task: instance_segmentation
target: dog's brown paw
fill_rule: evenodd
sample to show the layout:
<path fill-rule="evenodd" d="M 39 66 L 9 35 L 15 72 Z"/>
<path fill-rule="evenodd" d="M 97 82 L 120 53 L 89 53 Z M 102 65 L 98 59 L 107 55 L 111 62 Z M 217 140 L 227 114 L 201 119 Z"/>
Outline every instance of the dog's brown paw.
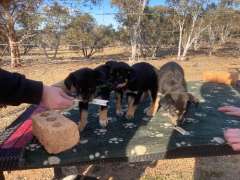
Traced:
<path fill-rule="evenodd" d="M 152 117 L 157 113 L 154 113 L 151 109 L 150 107 L 146 113 L 147 116 Z"/>
<path fill-rule="evenodd" d="M 100 111 L 99 118 L 99 122 L 101 126 L 101 127 L 105 128 L 107 126 L 108 122 L 108 117 L 107 113 L 108 115 L 108 110 L 106 109 L 104 109 Z"/>
<path fill-rule="evenodd" d="M 131 119 L 135 118 L 134 117 L 134 114 L 130 113 L 127 113 L 125 117 L 130 120 Z"/>
<path fill-rule="evenodd" d="M 80 112 L 80 117 L 79 126 L 79 130 L 80 132 L 83 131 L 87 124 L 88 112 L 85 110 L 84 110 Z"/>
<path fill-rule="evenodd" d="M 108 124 L 108 119 L 100 119 L 99 121 L 100 125 L 102 128 L 106 128 Z"/>
<path fill-rule="evenodd" d="M 123 116 L 124 114 L 125 113 L 121 110 L 116 110 L 116 115 L 119 116 Z"/>
<path fill-rule="evenodd" d="M 79 131 L 82 132 L 85 128 L 87 124 L 87 122 L 83 121 L 85 122 L 80 122 L 79 125 Z"/>
<path fill-rule="evenodd" d="M 176 126 L 179 124 L 178 120 L 180 119 L 176 116 L 171 116 L 170 114 L 169 118 L 170 116 L 170 120 L 173 125 Z"/>

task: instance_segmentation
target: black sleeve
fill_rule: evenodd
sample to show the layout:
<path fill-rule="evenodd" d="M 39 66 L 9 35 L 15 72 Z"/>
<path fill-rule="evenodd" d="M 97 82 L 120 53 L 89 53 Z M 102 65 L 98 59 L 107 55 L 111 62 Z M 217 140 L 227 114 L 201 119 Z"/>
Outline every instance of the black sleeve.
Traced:
<path fill-rule="evenodd" d="M 42 82 L 30 80 L 25 78 L 26 77 L 22 75 L 17 73 L 11 73 L 7 71 L 0 69 L 0 104 L 9 105 L 18 105 L 22 103 L 37 104 L 39 104 L 41 100 L 43 90 L 43 86 Z"/>

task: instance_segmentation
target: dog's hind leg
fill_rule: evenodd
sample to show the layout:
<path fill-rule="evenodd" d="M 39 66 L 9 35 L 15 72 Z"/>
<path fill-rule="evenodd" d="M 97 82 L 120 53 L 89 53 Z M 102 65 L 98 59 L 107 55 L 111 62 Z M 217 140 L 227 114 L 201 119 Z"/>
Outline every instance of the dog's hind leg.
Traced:
<path fill-rule="evenodd" d="M 99 118 L 99 122 L 101 126 L 101 127 L 105 128 L 108 124 L 108 115 L 107 117 L 108 113 L 108 110 L 106 106 L 101 106 Z"/>
<path fill-rule="evenodd" d="M 101 106 L 100 110 L 99 121 L 99 122 L 102 128 L 103 126 L 103 128 L 107 127 L 108 123 L 108 107 L 106 106 Z M 101 96 L 101 98 L 105 100 L 109 100 L 110 98 L 110 91 L 108 90 L 104 90 L 106 91 L 102 91 Z"/>
<path fill-rule="evenodd" d="M 128 95 L 128 110 L 126 116 L 127 119 L 131 119 L 133 118 L 138 104 L 139 104 L 142 94 L 142 92 L 138 92 L 138 94 L 136 95 L 134 94 Z"/>
<path fill-rule="evenodd" d="M 88 103 L 85 103 L 79 102 L 79 110 L 80 114 L 79 129 L 81 131 L 83 131 L 87 124 L 88 112 Z"/>
<path fill-rule="evenodd" d="M 121 107 L 122 101 L 122 96 L 123 96 L 122 92 L 118 91 L 120 92 L 116 92 L 116 112 L 117 116 L 122 116 L 123 114 Z"/>
<path fill-rule="evenodd" d="M 140 102 L 142 102 L 146 100 L 149 95 L 149 91 L 145 91 L 145 93 L 144 91 L 141 97 Z"/>
<path fill-rule="evenodd" d="M 151 89 L 150 91 L 152 99 L 151 103 L 149 109 L 148 107 L 147 116 L 151 117 L 156 115 L 154 114 L 158 113 L 157 112 L 159 108 L 159 104 L 160 98 L 161 97 L 157 96 L 157 88 L 153 88 L 155 89 Z"/>

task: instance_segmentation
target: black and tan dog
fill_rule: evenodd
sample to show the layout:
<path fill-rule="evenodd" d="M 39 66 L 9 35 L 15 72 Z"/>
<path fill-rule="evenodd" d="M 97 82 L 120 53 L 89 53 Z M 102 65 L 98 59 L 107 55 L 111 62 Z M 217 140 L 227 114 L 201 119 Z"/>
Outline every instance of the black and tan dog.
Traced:
<path fill-rule="evenodd" d="M 114 74 L 113 78 L 115 83 L 115 88 L 118 89 L 124 89 L 127 95 L 128 101 L 128 110 L 126 116 L 126 118 L 130 119 L 134 117 L 135 111 L 138 105 L 142 98 L 148 94 L 150 94 L 152 98 L 152 102 L 147 113 L 148 116 L 152 116 L 156 113 L 157 109 L 155 107 L 156 102 L 158 101 L 157 97 L 158 85 L 158 80 L 156 70 L 153 66 L 147 63 L 143 62 L 132 65 L 131 67 L 125 63 L 125 64 L 126 65 L 122 66 L 122 69 L 118 68 L 113 69 Z"/>
<path fill-rule="evenodd" d="M 163 98 L 161 98 L 159 106 L 170 113 L 169 114 L 173 124 L 178 125 L 182 123 L 183 117 L 184 115 L 187 111 L 190 103 L 198 104 L 198 99 L 194 97 L 191 93 L 188 92 L 187 87 L 186 81 L 184 75 L 184 71 L 182 67 L 178 64 L 175 62 L 171 62 L 167 63 L 161 67 L 158 73 L 159 88 L 158 92 L 163 95 Z"/>
<path fill-rule="evenodd" d="M 144 97 L 145 97 L 149 94 L 151 98 L 151 103 L 149 109 L 148 107 L 147 115 L 151 117 L 152 116 L 154 116 L 157 111 L 157 105 L 159 100 L 157 96 L 158 88 L 158 79 L 155 67 L 154 67 L 148 63 L 142 62 L 141 63 L 137 63 L 131 66 L 132 70 L 127 86 L 128 107 L 128 111 L 126 115 L 127 118 L 129 119 L 133 118 L 137 107 L 143 96 Z"/>
<path fill-rule="evenodd" d="M 118 116 L 122 116 L 123 114 L 122 109 L 121 111 L 121 106 L 124 92 L 126 91 L 127 85 L 131 75 L 132 71 L 132 68 L 127 64 L 128 63 L 111 61 L 106 63 L 110 68 L 110 76 L 109 78 L 112 85 L 112 90 L 114 90 L 116 95 L 116 113 Z"/>
<path fill-rule="evenodd" d="M 106 64 L 98 66 L 98 67 L 94 69 L 84 68 L 80 69 L 69 74 L 69 76 L 64 80 L 64 84 L 68 92 L 69 92 L 80 99 L 79 106 L 80 116 L 79 129 L 82 130 L 84 129 L 87 123 L 88 111 L 88 103 L 94 99 L 92 98 L 98 97 L 105 100 L 109 100 L 110 95 L 111 91 L 111 85 L 109 85 L 109 83 L 110 65 L 106 63 Z M 107 114 L 108 114 L 107 107 L 105 106 L 101 106 L 99 120 L 99 122 L 102 127 L 106 127 L 108 123 L 108 119 Z"/>

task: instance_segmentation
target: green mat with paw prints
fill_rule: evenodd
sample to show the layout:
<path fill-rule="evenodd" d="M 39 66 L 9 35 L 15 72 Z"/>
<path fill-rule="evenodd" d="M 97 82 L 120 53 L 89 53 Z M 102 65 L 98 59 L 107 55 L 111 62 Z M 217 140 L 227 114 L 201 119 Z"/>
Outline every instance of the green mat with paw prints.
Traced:
<path fill-rule="evenodd" d="M 198 107 L 191 105 L 188 113 L 185 117 L 185 124 L 181 127 L 190 133 L 187 135 L 182 135 L 174 130 L 165 112 L 159 111 L 156 116 L 150 119 L 145 114 L 146 110 L 149 105 L 150 99 L 140 104 L 135 114 L 135 118 L 129 121 L 123 117 L 116 117 L 115 110 L 114 93 L 112 96 L 109 107 L 109 123 L 106 129 L 101 128 L 98 121 L 99 111 L 99 107 L 95 105 L 90 105 L 89 110 L 88 123 L 85 129 L 81 134 L 81 142 L 72 149 L 56 155 L 49 155 L 38 143 L 34 138 L 31 143 L 26 147 L 23 156 L 24 165 L 28 167 L 41 167 L 55 165 L 63 165 L 87 163 L 92 163 L 102 161 L 126 161 L 133 162 L 154 160 L 173 157 L 189 157 L 201 155 L 202 156 L 224 154 L 229 154 L 233 153 L 229 147 L 225 143 L 223 136 L 224 129 L 229 128 L 240 128 L 240 119 L 236 117 L 227 116 L 217 111 L 217 108 L 224 105 L 233 105 L 240 106 L 240 99 L 239 92 L 232 87 L 220 84 L 197 82 L 188 82 L 188 90 L 201 100 Z M 68 111 L 63 114 L 77 123 L 79 120 L 78 106 Z M 127 107 L 124 102 L 122 109 L 126 113 Z"/>

